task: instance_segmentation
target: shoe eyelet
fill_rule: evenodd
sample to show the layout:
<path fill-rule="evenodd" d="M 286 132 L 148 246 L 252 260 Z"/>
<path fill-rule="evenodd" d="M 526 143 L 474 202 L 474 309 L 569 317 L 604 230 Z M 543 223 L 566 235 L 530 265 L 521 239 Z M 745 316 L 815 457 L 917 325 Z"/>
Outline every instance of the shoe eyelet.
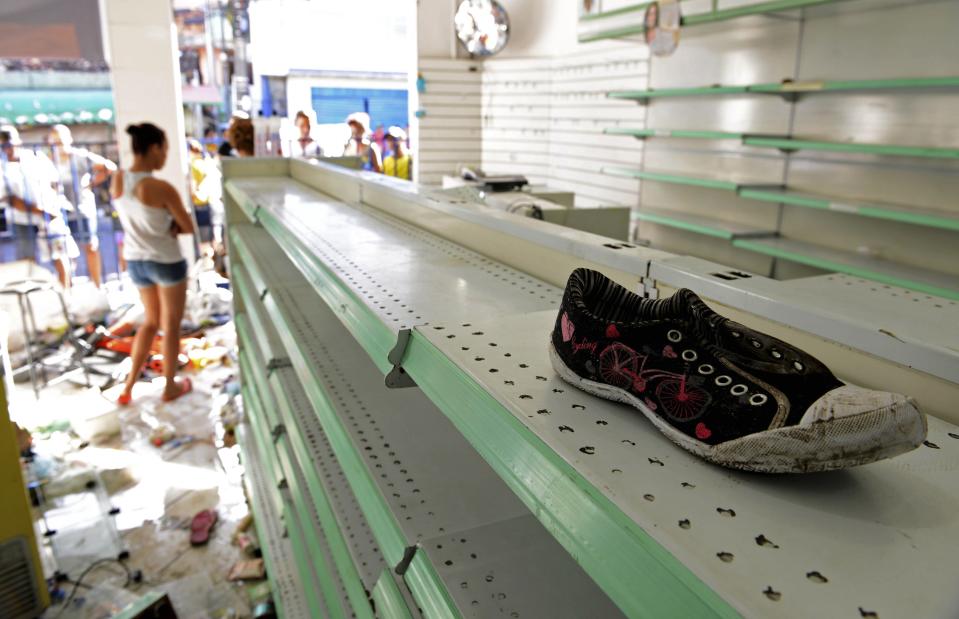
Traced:
<path fill-rule="evenodd" d="M 709 364 L 701 364 L 697 369 L 698 373 L 707 376 L 713 374 L 714 370 L 713 366 Z"/>
<path fill-rule="evenodd" d="M 802 371 L 804 370 L 804 366 L 801 362 L 797 361 L 794 361 L 793 364 L 794 368 L 798 371 Z"/>
<path fill-rule="evenodd" d="M 740 333 L 736 331 L 731 331 L 730 334 L 730 336 L 737 339 L 741 337 L 741 333 Z"/>
<path fill-rule="evenodd" d="M 720 375 L 715 378 L 715 384 L 722 387 L 727 386 L 732 383 L 732 378 L 727 375 Z"/>
<path fill-rule="evenodd" d="M 777 350 L 774 349 L 770 351 L 771 356 L 776 359 L 782 359 L 783 356 L 781 352 Z"/>
<path fill-rule="evenodd" d="M 698 357 L 697 353 L 693 350 L 687 349 L 682 352 L 681 355 L 683 360 L 690 362 L 696 361 Z"/>
<path fill-rule="evenodd" d="M 754 348 L 758 349 L 762 349 L 762 344 L 758 340 L 754 339 L 752 341 L 751 339 L 751 344 Z"/>
<path fill-rule="evenodd" d="M 671 342 L 676 343 L 680 342 L 682 338 L 682 334 L 678 330 L 672 329 L 667 332 L 667 339 Z"/>
<path fill-rule="evenodd" d="M 730 391 L 734 396 L 739 396 L 743 395 L 748 392 L 748 386 L 741 384 L 737 384 L 732 387 Z"/>
<path fill-rule="evenodd" d="M 750 405 L 755 406 L 760 406 L 766 403 L 769 400 L 765 394 L 757 393 L 750 396 L 749 401 Z"/>

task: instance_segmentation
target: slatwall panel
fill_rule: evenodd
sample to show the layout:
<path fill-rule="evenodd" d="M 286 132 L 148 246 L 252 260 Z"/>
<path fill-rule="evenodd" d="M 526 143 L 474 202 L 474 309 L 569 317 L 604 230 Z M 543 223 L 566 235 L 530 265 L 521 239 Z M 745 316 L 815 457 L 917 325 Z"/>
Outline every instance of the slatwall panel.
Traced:
<path fill-rule="evenodd" d="M 476 61 L 440 58 L 420 58 L 418 72 L 425 80 L 425 91 L 418 94 L 418 109 L 426 113 L 418 121 L 418 136 L 417 158 L 418 182 L 426 184 L 440 184 L 444 175 L 456 175 L 463 166 L 479 167 L 481 156 L 480 142 L 481 134 L 480 112 L 481 82 L 481 63 Z"/>
<path fill-rule="evenodd" d="M 842 80 L 946 76 L 959 74 L 959 2 L 948 0 L 851 0 L 826 6 L 768 16 L 756 16 L 684 29 L 679 47 L 672 57 L 651 59 L 651 88 L 779 82 L 785 78 L 804 80 Z M 879 91 L 807 95 L 794 104 L 776 96 L 725 96 L 653 99 L 648 107 L 648 128 L 686 129 L 783 134 L 828 141 L 959 147 L 959 94 L 954 88 L 937 91 Z M 776 150 L 740 147 L 735 140 L 723 140 L 649 139 L 645 153 L 646 168 L 694 176 L 741 177 L 753 180 L 787 184 L 792 188 L 851 201 L 889 202 L 955 213 L 959 208 L 959 161 L 803 151 L 787 155 Z M 956 232 L 842 213 L 744 200 L 729 192 L 646 181 L 641 192 L 641 207 L 667 209 L 779 230 L 783 237 L 947 273 L 959 274 L 959 239 Z M 786 278 L 819 273 L 811 268 L 730 247 L 726 242 L 687 231 L 641 222 L 639 235 L 661 249 L 703 257 L 755 272 Z M 720 5 L 754 4 L 756 0 L 731 3 L 727 0 Z M 637 79 L 629 88 L 642 88 L 646 82 Z M 624 136 L 619 143 L 628 148 L 631 139 Z"/>
<path fill-rule="evenodd" d="M 632 205 L 637 202 L 639 181 L 613 178 L 601 173 L 601 167 L 608 165 L 640 165 L 642 157 L 642 144 L 602 135 L 603 128 L 609 126 L 633 126 L 644 123 L 645 109 L 633 103 L 607 99 L 606 92 L 645 83 L 648 75 L 647 48 L 631 43 L 602 43 L 578 46 L 575 53 L 553 58 L 493 58 L 483 62 L 482 83 L 482 165 L 486 173 L 523 174 L 532 182 L 547 184 L 552 188 L 576 192 L 577 205 Z"/>

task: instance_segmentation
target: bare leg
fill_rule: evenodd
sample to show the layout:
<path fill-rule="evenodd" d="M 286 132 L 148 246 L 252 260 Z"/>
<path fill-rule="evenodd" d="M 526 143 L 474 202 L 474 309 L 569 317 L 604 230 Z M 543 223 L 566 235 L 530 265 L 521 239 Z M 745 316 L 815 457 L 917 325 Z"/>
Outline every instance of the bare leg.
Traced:
<path fill-rule="evenodd" d="M 166 383 L 163 398 L 168 399 L 176 398 L 183 388 L 175 382 L 175 377 L 180 346 L 180 326 L 184 312 L 187 284 L 185 280 L 175 285 L 159 287 L 161 314 L 161 323 L 163 331 L 163 366 Z"/>
<path fill-rule="evenodd" d="M 58 278 L 64 290 L 69 290 L 71 283 L 71 266 L 69 262 L 69 258 L 63 256 L 58 258 L 53 259 L 53 263 L 58 275 Z"/>
<path fill-rule="evenodd" d="M 98 248 L 91 244 L 86 244 L 84 247 L 88 268 L 91 279 L 97 288 L 101 288 L 102 276 L 102 264 L 101 255 Z"/>
<path fill-rule="evenodd" d="M 139 288 L 141 299 L 145 309 L 144 323 L 137 332 L 132 349 L 131 355 L 132 365 L 124 386 L 123 395 L 130 396 L 134 385 L 139 378 L 140 374 L 150 352 L 151 347 L 159 327 L 160 304 L 157 286 Z"/>

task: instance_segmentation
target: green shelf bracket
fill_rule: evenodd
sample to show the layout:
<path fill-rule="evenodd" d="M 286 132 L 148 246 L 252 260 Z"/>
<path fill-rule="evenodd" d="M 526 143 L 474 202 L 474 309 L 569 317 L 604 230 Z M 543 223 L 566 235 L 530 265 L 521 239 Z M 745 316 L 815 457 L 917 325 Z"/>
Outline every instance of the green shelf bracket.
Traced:
<path fill-rule="evenodd" d="M 522 423 L 487 391 L 416 330 L 405 355 L 403 365 L 427 396 L 435 403 L 514 492 L 627 616 L 646 617 L 739 617 L 738 613 L 643 530 Z"/>
<path fill-rule="evenodd" d="M 805 80 L 792 82 L 766 83 L 747 85 L 713 85 L 701 87 L 675 88 L 624 91 L 614 91 L 607 93 L 608 98 L 631 100 L 646 103 L 650 99 L 659 98 L 713 96 L 732 94 L 767 94 L 794 97 L 808 94 L 868 91 L 953 88 L 959 87 L 959 76 L 900 78 L 861 80 Z"/>
<path fill-rule="evenodd" d="M 768 148 L 775 148 L 785 151 L 810 150 L 853 153 L 911 157 L 959 159 L 959 148 L 920 147 L 883 144 L 868 144 L 819 141 L 788 138 L 778 138 L 751 136 L 746 136 L 743 140 L 744 145 Z"/>
<path fill-rule="evenodd" d="M 888 205 L 852 202 L 826 196 L 819 196 L 784 190 L 770 190 L 745 188 L 739 191 L 740 197 L 761 201 L 785 204 L 844 213 L 954 231 L 959 231 L 959 213 L 953 216 L 920 210 L 912 210 L 905 206 Z"/>
<path fill-rule="evenodd" d="M 737 192 L 740 186 L 738 183 L 724 180 L 693 177 L 670 173 L 617 167 L 604 167 L 603 172 L 608 174 L 666 183 L 698 187 Z"/>
<path fill-rule="evenodd" d="M 654 138 L 673 138 L 719 140 L 727 140 L 731 139 L 742 140 L 746 138 L 747 134 L 732 132 L 701 130 L 678 130 L 645 128 L 647 129 L 619 128 L 606 128 L 603 133 L 610 135 L 626 135 L 642 139 L 653 137 Z"/>
<path fill-rule="evenodd" d="M 885 284 L 909 289 L 953 300 L 959 300 L 959 289 L 946 288 L 939 285 L 916 280 L 908 277 L 885 272 L 879 268 L 862 266 L 837 259 L 824 258 L 803 253 L 794 249 L 785 249 L 759 241 L 745 240 L 741 239 L 732 241 L 735 247 L 802 264 L 828 271 L 844 273 Z"/>
<path fill-rule="evenodd" d="M 729 20 L 741 17 L 793 10 L 840 2 L 845 0 L 773 0 L 749 5 L 686 15 L 681 18 L 681 26 L 686 27 Z M 590 42 L 598 40 L 620 38 L 633 35 L 642 34 L 645 30 L 640 16 L 638 25 L 611 29 L 588 33 L 584 33 L 578 36 L 579 42 Z M 590 20 L 633 12 L 638 12 L 645 6 L 639 5 L 634 6 L 596 15 Z"/>
<path fill-rule="evenodd" d="M 371 597 L 376 607 L 377 615 L 380 619 L 413 619 L 401 592 L 391 573 L 385 571 L 380 575 L 372 592 Z"/>

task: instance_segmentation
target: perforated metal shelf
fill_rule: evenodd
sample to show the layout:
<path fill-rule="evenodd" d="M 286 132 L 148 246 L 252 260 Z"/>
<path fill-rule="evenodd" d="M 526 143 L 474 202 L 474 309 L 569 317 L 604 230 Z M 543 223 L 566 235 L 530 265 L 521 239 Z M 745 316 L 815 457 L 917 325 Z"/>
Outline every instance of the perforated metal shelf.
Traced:
<path fill-rule="evenodd" d="M 302 593 L 312 616 L 344 617 L 338 605 L 336 585 L 329 572 L 329 553 L 320 540 L 316 529 L 290 493 L 288 483 L 291 477 L 278 463 L 278 452 L 269 435 L 264 435 L 254 423 L 249 426 L 254 432 L 240 434 L 241 449 L 255 450 L 258 455 L 256 464 L 263 467 L 267 474 L 264 487 L 271 491 L 268 498 L 273 504 L 274 513 L 279 514 L 286 534 L 289 539 L 296 570 L 305 586 Z M 244 401 L 248 420 L 255 421 L 259 413 L 268 405 L 254 384 L 253 373 L 241 356 L 240 361 L 242 374 Z"/>
<path fill-rule="evenodd" d="M 556 306 L 562 293 L 557 288 L 366 206 L 347 205 L 286 177 L 231 179 L 226 187 L 238 201 L 256 203 L 256 218 L 282 246 L 291 259 L 384 372 L 390 368 L 386 357 L 396 343 L 398 332 L 416 325 L 445 321 L 464 321 L 471 317 L 534 311 Z M 233 241 L 239 247 L 252 240 Z"/>
<path fill-rule="evenodd" d="M 306 281 L 288 286 L 270 286 L 262 301 L 292 361 L 292 370 L 274 370 L 274 376 L 295 371 L 363 512 L 389 565 L 399 564 L 407 547 L 420 542 L 424 549 L 416 552 L 404 579 L 426 616 L 497 616 L 502 607 L 517 613 L 534 605 L 546 617 L 581 617 L 592 609 L 607 617 L 618 614 L 612 603 L 540 525 L 532 526 L 532 515 L 437 409 L 417 389 L 388 390 L 374 363 Z M 273 281 L 272 272 L 294 270 L 293 266 L 264 230 L 235 226 L 231 232 L 245 241 L 238 260 L 265 282 Z M 507 535 L 524 535 L 534 547 L 551 551 L 506 557 L 493 553 L 482 532 L 491 526 Z M 499 582 L 494 592 L 512 601 L 484 600 L 477 606 L 458 593 L 463 581 L 483 582 L 491 572 Z M 483 558 L 461 563 L 452 572 L 453 557 L 436 555 L 429 542 L 456 535 L 459 552 Z M 519 578 L 524 574 L 540 574 L 540 578 Z"/>
<path fill-rule="evenodd" d="M 309 499 L 303 508 L 311 511 L 311 522 L 319 523 L 345 603 L 343 608 L 351 608 L 353 616 L 370 616 L 368 595 L 386 564 L 329 445 L 298 380 L 289 367 L 270 368 L 269 357 L 263 355 L 244 313 L 237 316 L 237 330 L 245 376 L 249 376 L 264 401 L 264 408 L 272 410 L 275 417 L 274 425 L 264 426 L 261 434 L 268 436 L 276 442 L 279 459 L 286 471 L 287 479 L 295 470 L 297 493 Z M 245 286 L 248 281 L 237 264 L 233 276 L 234 285 L 247 310 L 265 318 L 265 310 L 257 298 L 251 296 Z M 259 323 L 257 330 L 265 340 L 279 340 L 272 324 L 268 321 Z M 273 359 L 286 353 L 274 342 Z M 259 366 L 258 372 L 248 369 L 254 365 Z M 358 588 L 352 584 L 358 580 L 362 586 Z"/>
<path fill-rule="evenodd" d="M 894 459 L 846 471 L 794 476 L 744 474 L 709 465 L 670 443 L 635 409 L 591 396 L 560 380 L 549 365 L 546 343 L 556 315 L 550 311 L 463 326 L 439 325 L 416 328 L 403 364 L 418 384 L 626 613 L 645 616 L 703 616 L 711 613 L 785 617 L 848 617 L 953 616 L 959 604 L 955 581 L 959 538 L 959 428 L 930 417 L 928 442 L 917 450 Z M 477 360 L 476 348 L 491 351 Z"/>
<path fill-rule="evenodd" d="M 266 563 L 269 580 L 276 597 L 277 604 L 283 617 L 309 619 L 310 615 L 304 595 L 304 584 L 297 570 L 289 540 L 283 536 L 283 526 L 279 514 L 274 509 L 271 501 L 264 501 L 265 497 L 274 492 L 264 478 L 262 460 L 245 423 L 240 425 L 240 443 L 244 459 L 245 481 L 253 506 L 256 527 Z"/>

